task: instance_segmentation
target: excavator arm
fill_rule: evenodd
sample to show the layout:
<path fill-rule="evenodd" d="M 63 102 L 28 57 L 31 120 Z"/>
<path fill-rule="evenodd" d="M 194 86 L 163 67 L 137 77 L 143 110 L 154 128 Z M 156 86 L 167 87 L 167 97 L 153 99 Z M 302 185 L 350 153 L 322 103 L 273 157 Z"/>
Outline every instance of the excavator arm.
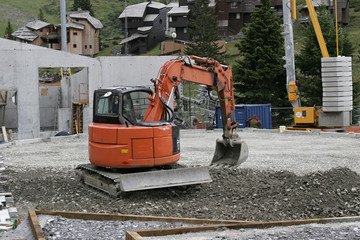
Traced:
<path fill-rule="evenodd" d="M 156 79 L 151 79 L 155 87 L 155 91 L 149 98 L 150 101 L 149 106 L 143 120 L 150 122 L 164 120 L 165 112 L 170 111 L 169 115 L 173 115 L 171 108 L 169 106 L 177 86 L 184 81 L 205 85 L 209 91 L 215 90 L 218 94 L 223 122 L 223 136 L 224 144 L 228 145 L 232 144 L 232 140 L 236 138 L 236 129 L 238 125 L 234 116 L 235 106 L 233 80 L 231 67 L 222 65 L 217 61 L 210 58 L 201 58 L 192 55 L 188 57 L 166 62 L 160 70 Z"/>

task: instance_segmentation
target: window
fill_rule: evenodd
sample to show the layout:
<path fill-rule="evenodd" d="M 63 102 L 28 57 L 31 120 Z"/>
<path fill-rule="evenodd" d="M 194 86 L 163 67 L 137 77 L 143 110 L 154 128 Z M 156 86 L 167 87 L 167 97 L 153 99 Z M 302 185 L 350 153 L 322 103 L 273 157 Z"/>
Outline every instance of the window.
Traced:
<path fill-rule="evenodd" d="M 161 20 L 160 18 L 159 23 L 162 24 L 162 19 Z"/>
<path fill-rule="evenodd" d="M 87 49 L 87 45 L 85 45 L 85 49 Z"/>
<path fill-rule="evenodd" d="M 149 101 L 148 99 L 149 93 L 147 92 L 128 92 L 130 93 L 126 93 L 123 95 L 122 114 L 124 118 L 125 118 L 133 124 L 137 122 L 142 122 L 143 118 L 144 117 L 147 110 L 148 105 Z"/>
<path fill-rule="evenodd" d="M 89 48 L 92 49 L 92 45 L 89 45 Z"/>
<path fill-rule="evenodd" d="M 173 20 L 171 16 L 169 18 L 169 22 L 172 22 Z"/>
<path fill-rule="evenodd" d="M 77 48 L 77 44 L 73 44 L 73 48 Z"/>
<path fill-rule="evenodd" d="M 185 29 L 184 27 L 184 33 L 187 33 L 188 32 L 186 27 Z"/>
<path fill-rule="evenodd" d="M 240 13 L 236 13 L 236 19 L 240 19 L 241 15 Z"/>
<path fill-rule="evenodd" d="M 238 7 L 238 3 L 236 2 L 231 2 L 230 5 L 231 8 L 237 8 Z"/>
<path fill-rule="evenodd" d="M 77 32 L 73 32 L 73 35 L 76 36 L 77 34 Z"/>
<path fill-rule="evenodd" d="M 98 115 L 109 115 L 118 116 L 119 112 L 119 96 L 112 93 L 113 92 L 108 92 L 106 93 L 97 93 L 96 98 L 96 105 L 95 107 L 97 116 Z"/>

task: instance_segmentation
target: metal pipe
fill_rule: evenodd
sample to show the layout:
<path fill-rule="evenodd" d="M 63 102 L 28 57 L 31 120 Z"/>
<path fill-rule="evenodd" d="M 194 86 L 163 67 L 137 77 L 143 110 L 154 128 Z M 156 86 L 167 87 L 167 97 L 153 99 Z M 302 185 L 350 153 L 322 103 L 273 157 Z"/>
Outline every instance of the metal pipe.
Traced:
<path fill-rule="evenodd" d="M 61 41 L 62 51 L 67 52 L 67 40 L 66 17 L 66 5 L 65 0 L 60 0 L 60 6 L 61 24 Z"/>
<path fill-rule="evenodd" d="M 337 15 L 338 17 L 337 6 L 337 0 L 335 0 L 335 16 L 336 32 L 336 44 L 337 52 L 337 56 L 339 56 L 339 50 L 338 35 L 338 19 Z"/>

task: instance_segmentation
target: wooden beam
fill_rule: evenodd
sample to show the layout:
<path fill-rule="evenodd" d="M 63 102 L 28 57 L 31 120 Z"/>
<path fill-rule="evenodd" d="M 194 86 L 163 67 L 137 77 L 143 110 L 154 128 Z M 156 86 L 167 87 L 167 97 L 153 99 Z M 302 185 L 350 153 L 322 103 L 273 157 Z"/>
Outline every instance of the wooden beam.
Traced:
<path fill-rule="evenodd" d="M 131 220 L 138 221 L 151 221 L 174 222 L 180 222 L 194 224 L 214 224 L 212 225 L 162 229 L 139 230 L 133 231 L 126 231 L 126 240 L 143 240 L 143 237 L 160 236 L 164 236 L 180 234 L 192 232 L 213 231 L 223 228 L 233 229 L 250 228 L 267 228 L 281 226 L 289 226 L 316 223 L 321 224 L 339 222 L 355 222 L 360 221 L 360 216 L 348 217 L 327 218 L 292 220 L 283 221 L 261 222 L 222 220 L 205 219 L 185 218 L 162 217 L 119 214 L 88 213 L 78 212 L 53 211 L 39 210 L 29 210 L 30 223 L 33 229 L 34 236 L 36 237 L 36 234 L 40 234 L 40 237 L 43 237 L 43 233 L 38 222 L 37 214 L 60 216 L 67 218 L 89 220 L 106 221 L 104 220 L 123 221 Z M 35 238 L 38 239 L 43 239 L 41 238 Z M 34 230 L 38 229 L 38 231 Z"/>
<path fill-rule="evenodd" d="M 250 223 L 246 221 L 224 220 L 203 219 L 189 218 L 160 217 L 154 216 L 131 215 L 123 214 L 114 214 L 96 213 L 74 212 L 60 211 L 38 210 L 33 210 L 39 215 L 51 215 L 60 216 L 73 219 L 93 220 L 97 220 L 101 221 L 106 220 L 125 221 L 129 220 L 142 221 L 149 221 L 172 222 L 180 222 L 194 224 L 229 224 Z"/>
<path fill-rule="evenodd" d="M 8 142 L 8 139 L 5 126 L 2 126 L 2 131 L 5 143 L 6 142 Z"/>
<path fill-rule="evenodd" d="M 126 240 L 143 240 L 143 238 L 135 231 L 127 231 L 126 234 Z"/>
<path fill-rule="evenodd" d="M 255 229 L 283 226 L 283 227 L 290 226 L 307 224 L 316 223 L 320 224 L 340 222 L 353 222 L 360 221 L 360 216 L 353 217 L 349 217 L 327 218 L 311 219 L 295 220 L 282 221 L 262 222 L 247 222 L 235 224 L 210 225 L 206 226 L 183 227 L 181 228 L 156 229 L 144 230 L 139 230 L 135 231 L 142 237 L 163 236 L 174 235 L 193 232 L 211 231 L 215 231 L 221 228 L 235 229 L 248 228 L 257 228 Z M 137 238 L 130 238 L 126 240 L 140 240 Z"/>
<path fill-rule="evenodd" d="M 36 240 L 45 240 L 44 234 L 41 227 L 37 216 L 35 210 L 28 210 L 29 219 L 30 225 L 32 229 L 33 235 L 34 236 Z"/>

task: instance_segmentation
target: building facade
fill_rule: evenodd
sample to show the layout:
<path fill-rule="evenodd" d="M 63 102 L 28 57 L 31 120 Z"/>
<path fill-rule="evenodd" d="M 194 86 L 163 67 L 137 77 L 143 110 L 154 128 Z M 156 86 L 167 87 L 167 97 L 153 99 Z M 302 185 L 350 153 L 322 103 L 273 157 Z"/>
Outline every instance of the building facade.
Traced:
<path fill-rule="evenodd" d="M 122 53 L 135 54 L 142 54 L 146 52 L 154 47 L 159 43 L 165 40 L 166 20 L 166 16 L 167 12 L 166 5 L 156 2 L 144 2 L 142 3 L 136 4 L 129 6 L 123 11 L 119 17 L 122 24 L 122 30 L 126 33 L 126 37 L 121 42 L 122 49 Z"/>
<path fill-rule="evenodd" d="M 95 56 L 99 51 L 99 32 L 103 27 L 100 21 L 89 14 L 89 11 L 85 11 L 80 9 L 77 11 L 67 13 L 67 22 L 66 26 L 67 30 L 67 52 L 89 56 Z M 33 19 L 24 26 L 15 31 L 12 35 L 15 39 L 17 41 L 45 47 L 58 50 L 61 50 L 61 25 L 54 26 L 53 24 L 48 23 L 38 20 Z"/>
<path fill-rule="evenodd" d="M 348 25 L 350 21 L 349 8 L 349 0 L 337 0 L 337 10 L 338 24 L 342 26 L 344 26 Z M 313 0 L 313 4 L 315 9 L 321 5 L 325 5 L 328 10 L 333 14 L 334 14 L 335 10 L 335 0 Z M 309 12 L 307 6 L 305 5 L 299 11 L 301 14 L 301 18 L 299 18 L 299 22 L 303 23 L 311 21 L 309 14 Z"/>

